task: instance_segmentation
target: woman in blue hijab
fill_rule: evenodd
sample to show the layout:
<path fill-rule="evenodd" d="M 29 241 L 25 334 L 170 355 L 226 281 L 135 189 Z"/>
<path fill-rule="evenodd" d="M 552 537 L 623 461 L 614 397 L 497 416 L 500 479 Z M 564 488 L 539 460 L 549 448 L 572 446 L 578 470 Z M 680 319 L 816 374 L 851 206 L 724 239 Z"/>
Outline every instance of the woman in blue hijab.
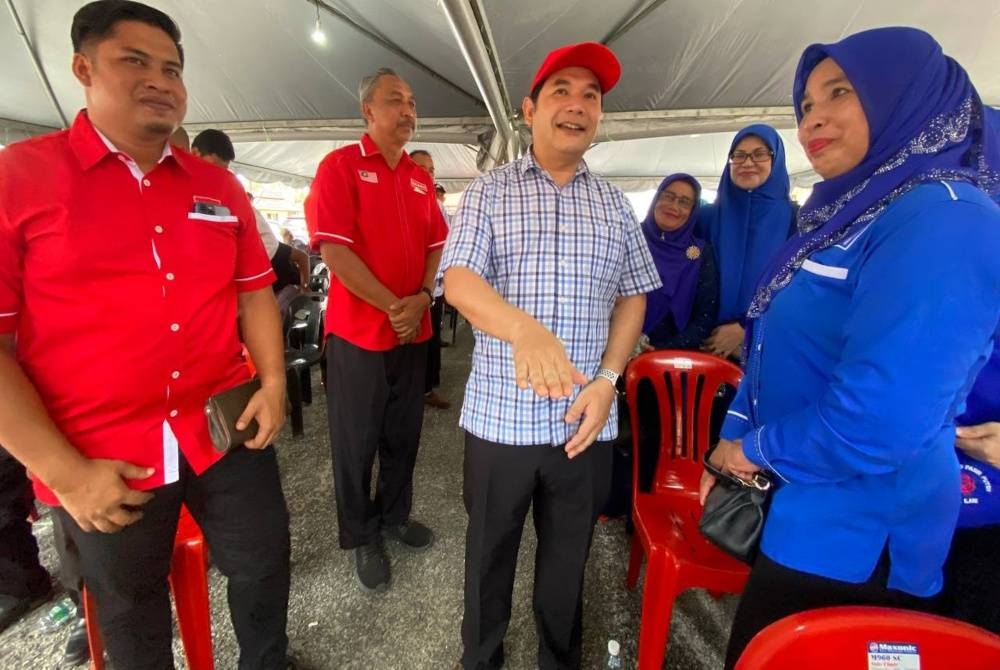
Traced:
<path fill-rule="evenodd" d="M 733 140 L 728 155 L 728 164 L 721 178 L 716 202 L 702 210 L 700 234 L 714 247 L 720 276 L 720 303 L 717 325 L 701 347 L 705 351 L 727 358 L 739 357 L 744 334 L 742 323 L 756 284 L 769 258 L 789 236 L 793 229 L 794 213 L 789 194 L 789 179 L 782 140 L 772 127 L 755 123 L 739 131 Z"/>
<path fill-rule="evenodd" d="M 649 339 L 645 349 L 697 349 L 715 324 L 718 306 L 718 276 L 711 248 L 694 233 L 699 214 L 701 184 L 691 175 L 677 173 L 666 177 L 658 188 L 642 225 L 644 235 L 662 282 L 662 287 L 647 294 L 645 319 L 641 332 Z"/>
<path fill-rule="evenodd" d="M 770 258 L 748 309 L 745 377 L 726 419 L 711 462 L 741 478 L 766 469 L 776 481 L 757 558 L 734 621 L 727 658 L 731 668 L 752 636 L 769 624 L 792 613 L 823 606 L 871 604 L 923 609 L 942 588 L 942 569 L 959 514 L 959 467 L 955 451 L 955 418 L 1000 329 L 1000 208 L 990 199 L 1000 193 L 1000 140 L 984 120 L 984 105 L 965 72 L 929 34 L 911 28 L 885 28 L 861 32 L 834 44 L 808 46 L 800 60 L 793 91 L 800 140 L 814 169 L 823 178 L 798 214 L 798 232 Z M 707 472 L 702 481 L 703 497 L 716 482 Z"/>

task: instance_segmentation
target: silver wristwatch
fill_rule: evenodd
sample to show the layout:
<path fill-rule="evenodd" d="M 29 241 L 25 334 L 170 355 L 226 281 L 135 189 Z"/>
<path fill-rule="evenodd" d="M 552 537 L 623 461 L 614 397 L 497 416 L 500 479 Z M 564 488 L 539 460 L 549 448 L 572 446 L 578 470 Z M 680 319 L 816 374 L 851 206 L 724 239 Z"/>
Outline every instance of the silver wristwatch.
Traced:
<path fill-rule="evenodd" d="M 619 374 L 612 370 L 607 368 L 601 368 L 596 372 L 595 378 L 602 377 L 610 381 L 613 387 L 617 386 L 618 379 L 621 378 Z"/>

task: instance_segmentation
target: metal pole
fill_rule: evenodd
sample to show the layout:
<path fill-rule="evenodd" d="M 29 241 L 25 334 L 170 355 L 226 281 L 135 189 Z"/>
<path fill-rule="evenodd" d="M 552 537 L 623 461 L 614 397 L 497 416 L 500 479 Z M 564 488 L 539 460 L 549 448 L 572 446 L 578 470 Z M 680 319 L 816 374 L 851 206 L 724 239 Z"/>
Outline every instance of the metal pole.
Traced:
<path fill-rule="evenodd" d="M 15 26 L 31 58 L 35 70 L 53 106 L 61 119 L 63 128 L 69 127 L 68 121 L 55 95 L 51 85 L 34 48 L 24 28 L 16 8 L 12 0 L 6 0 L 6 3 L 15 24 Z"/>

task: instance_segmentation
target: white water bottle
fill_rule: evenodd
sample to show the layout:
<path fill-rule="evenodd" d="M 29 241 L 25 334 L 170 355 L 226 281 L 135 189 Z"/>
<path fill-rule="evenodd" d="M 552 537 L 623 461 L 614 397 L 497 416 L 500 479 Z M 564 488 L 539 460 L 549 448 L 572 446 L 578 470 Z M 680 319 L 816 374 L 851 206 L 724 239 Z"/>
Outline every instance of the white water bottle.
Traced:
<path fill-rule="evenodd" d="M 608 652 L 604 668 L 619 670 L 623 668 L 623 663 L 620 655 L 621 651 L 619 642 L 613 639 L 609 640 L 607 648 Z"/>

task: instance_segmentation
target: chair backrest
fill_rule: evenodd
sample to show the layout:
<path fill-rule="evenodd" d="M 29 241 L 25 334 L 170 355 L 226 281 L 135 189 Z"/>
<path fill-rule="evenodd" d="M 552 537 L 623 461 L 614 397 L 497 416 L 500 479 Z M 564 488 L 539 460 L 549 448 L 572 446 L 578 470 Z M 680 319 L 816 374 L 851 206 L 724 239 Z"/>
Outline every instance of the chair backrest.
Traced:
<path fill-rule="evenodd" d="M 739 659 L 735 670 L 799 670 L 803 668 L 836 668 L 840 670 L 868 670 L 873 667 L 930 670 L 995 670 L 1000 667 L 1000 637 L 970 624 L 919 612 L 877 607 L 831 607 L 804 612 L 787 617 L 769 626 L 755 636 Z"/>
<path fill-rule="evenodd" d="M 301 349 L 310 344 L 318 347 L 322 344 L 323 326 L 323 320 L 325 312 L 325 306 L 321 298 L 317 301 L 316 296 L 299 295 L 292 300 L 287 311 L 287 325 L 285 330 L 286 342 L 286 348 Z M 295 336 L 291 335 L 292 331 L 296 331 Z"/>
<path fill-rule="evenodd" d="M 652 491 L 697 497 L 699 481 L 703 470 L 701 461 L 708 447 L 713 400 L 722 385 L 737 387 L 742 377 L 742 372 L 738 366 L 715 356 L 690 351 L 660 350 L 642 354 L 630 361 L 626 370 L 626 395 L 631 420 L 633 440 L 633 495 L 638 495 L 640 439 L 646 434 L 639 422 L 639 389 L 648 389 L 655 395 L 659 421 L 659 453 Z"/>

